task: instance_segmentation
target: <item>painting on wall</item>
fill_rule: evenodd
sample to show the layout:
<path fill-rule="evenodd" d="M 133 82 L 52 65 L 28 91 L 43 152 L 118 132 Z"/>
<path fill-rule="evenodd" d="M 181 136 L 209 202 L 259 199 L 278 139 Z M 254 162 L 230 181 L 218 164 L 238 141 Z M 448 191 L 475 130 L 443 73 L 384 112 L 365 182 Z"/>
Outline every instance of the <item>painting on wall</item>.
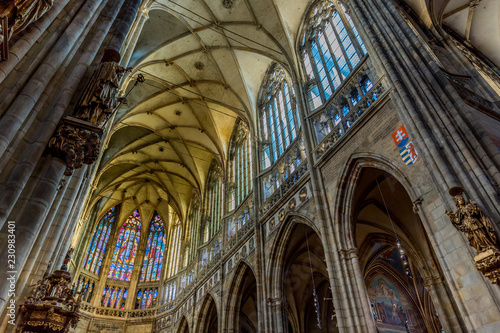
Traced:
<path fill-rule="evenodd" d="M 378 319 L 381 323 L 392 326 L 401 327 L 401 330 L 396 329 L 395 332 L 406 332 L 405 325 L 405 321 L 400 308 L 402 304 L 399 293 L 393 285 L 385 279 L 381 277 L 377 277 L 372 284 L 372 291 L 375 298 L 375 308 L 378 314 Z"/>

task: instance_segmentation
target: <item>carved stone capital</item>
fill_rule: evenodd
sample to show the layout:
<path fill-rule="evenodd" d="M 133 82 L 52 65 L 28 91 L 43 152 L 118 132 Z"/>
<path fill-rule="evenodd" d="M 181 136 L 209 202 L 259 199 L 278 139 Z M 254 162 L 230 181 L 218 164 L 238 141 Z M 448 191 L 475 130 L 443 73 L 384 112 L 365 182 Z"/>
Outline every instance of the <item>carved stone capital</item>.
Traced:
<path fill-rule="evenodd" d="M 55 156 L 60 158 L 65 161 L 67 167 L 65 175 L 71 175 L 75 169 L 81 168 L 83 164 L 91 164 L 97 159 L 99 152 L 102 129 L 98 128 L 87 122 L 71 117 L 65 117 L 56 130 L 48 144 L 49 151 Z"/>
<path fill-rule="evenodd" d="M 357 252 L 357 248 L 351 248 L 349 249 L 342 249 L 338 251 L 342 259 L 346 260 L 350 260 L 358 257 Z"/>

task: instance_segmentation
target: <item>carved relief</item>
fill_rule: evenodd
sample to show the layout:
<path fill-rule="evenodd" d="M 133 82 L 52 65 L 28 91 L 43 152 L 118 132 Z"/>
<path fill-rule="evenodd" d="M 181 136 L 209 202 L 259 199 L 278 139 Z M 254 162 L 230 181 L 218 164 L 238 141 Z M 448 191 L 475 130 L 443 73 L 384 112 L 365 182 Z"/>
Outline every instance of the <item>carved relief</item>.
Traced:
<path fill-rule="evenodd" d="M 80 318 L 79 310 L 81 299 L 79 293 L 74 293 L 73 288 L 71 284 L 72 280 L 70 273 L 62 266 L 61 270 L 57 270 L 50 274 L 44 274 L 43 278 L 36 283 L 31 293 L 20 307 L 20 311 L 22 318 L 17 327 L 17 332 L 68 332 L 71 328 L 75 328 Z M 69 251 L 68 256 L 72 255 Z"/>
<path fill-rule="evenodd" d="M 477 253 L 475 258 L 476 268 L 480 271 L 494 283 L 500 285 L 500 252 L 493 224 L 491 221 L 478 206 L 474 201 L 470 200 L 467 204 L 463 195 L 463 189 L 459 187 L 454 187 L 448 192 L 455 198 L 455 202 L 457 209 L 455 212 L 447 211 L 446 212 L 454 226 L 460 231 L 463 232 L 469 241 L 470 245 L 476 249 Z"/>
<path fill-rule="evenodd" d="M 64 160 L 67 166 L 65 175 L 71 175 L 74 169 L 78 169 L 84 164 L 90 164 L 94 162 L 98 156 L 102 131 L 100 128 L 91 126 L 87 123 L 79 121 L 71 117 L 66 117 L 58 127 L 55 133 L 49 142 L 48 147 L 53 155 Z"/>

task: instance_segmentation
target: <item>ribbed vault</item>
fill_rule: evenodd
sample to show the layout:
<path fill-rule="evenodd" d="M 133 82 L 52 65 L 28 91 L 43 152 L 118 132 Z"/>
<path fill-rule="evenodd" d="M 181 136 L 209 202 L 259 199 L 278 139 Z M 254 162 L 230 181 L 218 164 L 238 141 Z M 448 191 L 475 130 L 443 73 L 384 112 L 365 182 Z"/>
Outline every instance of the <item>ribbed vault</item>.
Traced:
<path fill-rule="evenodd" d="M 146 77 L 146 82 L 137 87 L 117 113 L 100 167 L 93 196 L 94 200 L 104 197 L 108 201 L 103 210 L 124 200 L 135 200 L 137 204 L 166 200 L 177 210 L 180 216 L 185 216 L 191 198 L 204 192 L 212 159 L 216 159 L 222 170 L 226 170 L 230 137 L 237 119 L 241 118 L 248 122 L 250 130 L 255 133 L 257 95 L 265 73 L 271 62 L 277 62 L 292 74 L 296 68 L 292 48 L 301 18 L 309 2 L 305 0 L 292 1 L 246 0 L 225 1 L 221 0 L 175 1 L 160 0 L 147 2 L 141 8 L 142 15 L 146 15 L 143 25 L 137 25 L 131 33 L 139 36 L 125 65 L 132 67 L 132 72 L 123 88 L 124 93 L 129 90 L 138 74 Z"/>
<path fill-rule="evenodd" d="M 452 29 L 457 33 L 465 40 L 485 55 L 495 64 L 500 67 L 500 1 L 496 0 L 404 0 L 415 12 L 429 28 L 432 24 L 439 25 L 445 25 Z"/>
<path fill-rule="evenodd" d="M 191 198 L 204 192 L 212 159 L 217 161 L 224 173 L 227 165 L 229 141 L 236 120 L 240 117 L 246 121 L 255 138 L 257 117 L 257 97 L 265 73 L 271 62 L 278 62 L 293 77 L 300 72 L 295 47 L 304 13 L 313 2 L 307 0 L 200 0 L 192 1 L 146 0 L 141 7 L 142 22 L 135 25 L 129 35 L 137 35 L 136 39 L 129 39 L 128 50 L 121 50 L 126 55 L 124 66 L 132 66 L 132 71 L 123 87 L 123 94 L 130 90 L 137 75 L 142 74 L 147 81 L 136 88 L 116 115 L 96 180 L 93 201 L 105 197 L 108 202 L 103 207 L 103 211 L 124 200 L 134 200 L 136 204 L 158 200 L 167 200 L 181 217 L 185 217 Z M 500 64 L 499 2 L 495 0 L 481 0 L 475 8 L 468 0 L 405 0 L 426 24 L 446 24 L 455 30 L 496 63 Z"/>

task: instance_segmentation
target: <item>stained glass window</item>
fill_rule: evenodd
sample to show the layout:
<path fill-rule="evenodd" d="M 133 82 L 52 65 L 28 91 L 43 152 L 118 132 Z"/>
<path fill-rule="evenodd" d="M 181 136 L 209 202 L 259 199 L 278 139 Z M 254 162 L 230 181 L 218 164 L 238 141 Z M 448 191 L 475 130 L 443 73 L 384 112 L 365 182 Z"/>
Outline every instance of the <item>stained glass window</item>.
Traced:
<path fill-rule="evenodd" d="M 164 294 L 163 299 L 165 303 L 167 303 L 175 300 L 176 294 L 176 282 L 175 280 L 165 284 L 163 290 Z"/>
<path fill-rule="evenodd" d="M 164 224 L 159 214 L 156 211 L 150 224 L 149 232 L 143 264 L 140 279 L 141 282 L 150 281 L 156 281 L 160 280 L 166 241 L 165 237 Z"/>
<path fill-rule="evenodd" d="M 324 104 L 333 94 L 353 71 L 367 52 L 366 48 L 345 6 L 335 0 L 321 2 L 312 10 L 308 22 L 307 30 L 304 37 L 302 60 L 305 71 L 309 80 L 308 84 L 309 102 L 310 108 L 314 109 Z"/>
<path fill-rule="evenodd" d="M 230 188 L 229 198 L 230 202 L 229 209 L 232 210 L 236 208 L 248 195 L 252 189 L 252 151 L 250 143 L 251 142 L 249 129 L 245 123 L 240 120 L 236 125 L 231 139 L 230 150 L 230 178 L 232 186 Z"/>
<path fill-rule="evenodd" d="M 291 144 L 298 134 L 298 130 L 300 127 L 300 121 L 298 115 L 293 91 L 284 70 L 276 63 L 271 65 L 267 73 L 260 93 L 261 117 L 261 135 L 262 139 L 265 143 L 262 148 L 262 166 L 264 169 L 270 167 L 283 153 Z M 251 154 L 249 146 L 248 154 Z"/>
<path fill-rule="evenodd" d="M 169 245 L 170 248 L 168 272 L 167 277 L 169 278 L 173 276 L 177 273 L 179 266 L 179 261 L 181 253 L 181 238 L 182 228 L 180 224 L 180 220 L 175 213 L 172 213 L 173 229 L 170 240 Z"/>
<path fill-rule="evenodd" d="M 127 288 L 118 287 L 112 286 L 106 286 L 103 291 L 101 302 L 101 306 L 103 307 L 123 309 L 125 308 L 125 303 L 127 296 L 128 292 Z"/>
<path fill-rule="evenodd" d="M 139 211 L 135 210 L 129 217 L 120 230 L 116 244 L 108 275 L 108 278 L 117 280 L 130 281 L 137 249 L 140 238 L 141 221 Z"/>
<path fill-rule="evenodd" d="M 101 218 L 95 229 L 90 241 L 89 246 L 84 258 L 83 263 L 83 268 L 93 273 L 99 274 L 107 244 L 109 239 L 113 223 L 116 217 L 116 207 L 113 207 Z"/>
<path fill-rule="evenodd" d="M 155 307 L 157 302 L 158 292 L 158 288 L 145 288 L 147 289 L 142 289 L 138 290 L 137 294 L 136 301 L 135 309 L 143 309 Z"/>
<path fill-rule="evenodd" d="M 209 170 L 209 175 L 205 192 L 203 226 L 201 237 L 201 243 L 206 242 L 213 237 L 220 227 L 220 221 L 222 213 L 223 191 L 223 187 L 221 175 L 222 171 L 217 162 L 214 159 Z"/>

